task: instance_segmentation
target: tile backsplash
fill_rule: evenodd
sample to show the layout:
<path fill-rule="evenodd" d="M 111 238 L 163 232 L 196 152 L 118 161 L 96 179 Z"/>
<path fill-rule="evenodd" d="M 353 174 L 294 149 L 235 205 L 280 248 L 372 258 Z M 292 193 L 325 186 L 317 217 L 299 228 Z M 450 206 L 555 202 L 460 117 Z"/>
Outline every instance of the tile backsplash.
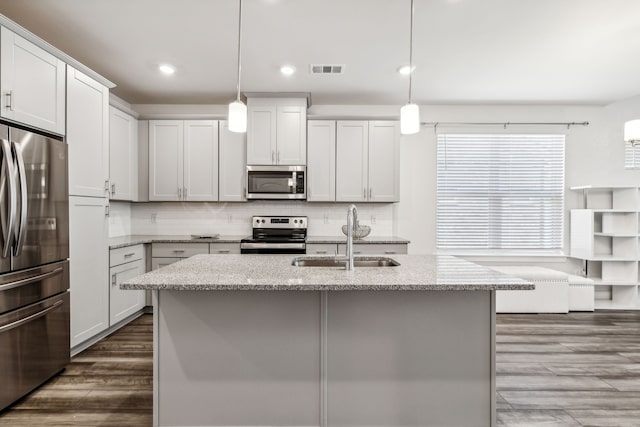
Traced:
<path fill-rule="evenodd" d="M 310 235 L 316 236 L 327 235 L 341 235 L 341 226 L 346 223 L 346 218 L 348 203 L 312 203 L 293 201 L 253 201 L 245 203 L 227 203 L 221 202 L 201 203 L 197 202 L 187 203 L 174 202 L 170 203 L 151 202 L 147 203 L 134 203 L 112 202 L 110 225 L 110 235 L 113 237 L 126 234 L 155 234 L 178 235 L 202 233 L 216 233 L 226 235 L 249 235 L 251 230 L 251 217 L 255 215 L 303 215 L 309 218 L 308 229 Z M 384 236 L 392 235 L 393 211 L 393 204 L 357 204 L 360 223 L 372 226 L 371 235 Z"/>

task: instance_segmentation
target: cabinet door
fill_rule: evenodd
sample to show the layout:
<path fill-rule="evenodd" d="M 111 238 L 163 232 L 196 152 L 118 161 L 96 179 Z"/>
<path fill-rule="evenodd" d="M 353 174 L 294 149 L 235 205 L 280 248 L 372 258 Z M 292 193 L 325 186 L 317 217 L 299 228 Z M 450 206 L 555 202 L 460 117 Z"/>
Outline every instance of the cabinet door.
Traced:
<path fill-rule="evenodd" d="M 184 121 L 184 167 L 183 200 L 192 201 L 218 201 L 218 122 L 209 120 Z"/>
<path fill-rule="evenodd" d="M 245 193 L 246 169 L 246 134 L 231 132 L 228 129 L 228 125 L 227 121 L 219 121 L 219 201 L 246 201 Z"/>
<path fill-rule="evenodd" d="M 77 196 L 108 197 L 109 164 L 109 93 L 108 88 L 69 66 L 67 78 L 67 142 L 69 146 L 69 194 Z"/>
<path fill-rule="evenodd" d="M 161 268 L 179 261 L 183 260 L 185 258 L 175 258 L 159 257 L 155 257 L 153 258 L 152 259 L 152 266 L 151 264 L 152 271 Z"/>
<path fill-rule="evenodd" d="M 368 194 L 368 121 L 338 121 L 336 133 L 336 201 L 366 201 Z"/>
<path fill-rule="evenodd" d="M 0 30 L 0 92 L 2 98 L 0 112 L 1 117 L 45 130 L 53 133 L 65 135 L 65 63 L 37 46 L 2 26 Z"/>
<path fill-rule="evenodd" d="M 399 201 L 399 166 L 400 142 L 399 124 L 395 121 L 371 121 L 369 124 L 369 157 L 368 200 L 374 202 L 395 202 Z"/>
<path fill-rule="evenodd" d="M 70 270 L 71 317 L 71 348 L 75 346 L 105 330 L 109 327 L 109 287 L 108 278 L 109 270 L 107 198 L 79 197 L 71 196 L 69 200 Z"/>
<path fill-rule="evenodd" d="M 307 201 L 336 201 L 336 125 L 335 121 L 310 120 L 308 123 L 308 136 L 307 140 L 308 148 L 307 182 Z"/>
<path fill-rule="evenodd" d="M 110 326 L 112 326 L 145 307 L 145 290 L 124 290 L 120 289 L 120 284 L 139 275 L 144 274 L 145 270 L 143 260 L 139 260 L 117 266 L 110 269 L 110 297 L 109 316 Z"/>
<path fill-rule="evenodd" d="M 131 201 L 135 200 L 137 185 L 137 156 L 138 152 L 137 147 L 137 133 L 138 131 L 137 120 L 133 117 L 113 107 L 110 107 L 109 128 L 109 159 L 110 171 L 109 175 L 110 183 L 110 199 L 115 200 L 126 200 Z"/>
<path fill-rule="evenodd" d="M 175 201 L 180 200 L 183 192 L 183 121 L 163 120 L 150 120 L 149 125 L 149 201 Z"/>
<path fill-rule="evenodd" d="M 247 165 L 269 165 L 276 164 L 276 106 L 249 106 L 248 111 L 247 153 Z"/>
<path fill-rule="evenodd" d="M 277 106 L 277 139 L 276 160 L 278 165 L 306 165 L 307 161 L 306 150 L 306 108 L 301 106 Z"/>

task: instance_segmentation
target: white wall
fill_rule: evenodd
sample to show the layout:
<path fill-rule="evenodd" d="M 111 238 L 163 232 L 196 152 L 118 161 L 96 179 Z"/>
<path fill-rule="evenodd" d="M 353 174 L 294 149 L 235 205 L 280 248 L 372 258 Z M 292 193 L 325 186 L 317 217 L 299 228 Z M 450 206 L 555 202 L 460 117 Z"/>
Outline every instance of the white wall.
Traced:
<path fill-rule="evenodd" d="M 438 131 L 461 132 L 543 132 L 566 134 L 566 187 L 589 184 L 596 185 L 640 185 L 640 171 L 624 170 L 624 145 L 621 139 L 624 120 L 640 117 L 640 96 L 609 106 L 513 105 L 478 105 L 456 106 L 438 105 L 421 107 L 422 121 L 430 122 L 590 122 L 589 126 L 562 127 L 546 126 L 525 127 L 521 126 L 503 127 L 438 126 Z M 310 216 L 310 235 L 339 234 L 339 226 L 344 223 L 346 204 L 317 204 L 294 202 L 251 202 L 247 203 L 161 203 L 133 204 L 131 208 L 131 232 L 136 233 L 185 234 L 204 232 L 219 232 L 225 234 L 246 234 L 250 229 L 249 220 L 251 215 L 272 214 L 301 214 Z M 397 235 L 411 240 L 410 253 L 419 254 L 435 252 L 436 148 L 434 127 L 425 127 L 416 135 L 401 138 L 401 203 L 382 205 L 359 204 L 364 223 L 370 223 L 372 215 L 376 217 L 376 224 L 372 224 L 374 235 Z M 398 119 L 399 106 L 313 105 L 308 113 L 310 119 L 354 119 L 359 118 Z M 224 106 L 164 106 L 132 105 L 144 117 L 171 118 L 171 111 L 175 109 L 178 118 L 193 117 L 217 117 L 225 112 Z M 553 263 L 552 267 L 574 272 L 580 268 L 580 262 L 563 259 L 535 258 L 508 258 L 517 263 Z M 569 247 L 569 209 L 581 206 L 581 194 L 567 190 L 565 211 L 565 253 Z M 157 223 L 151 223 L 151 213 L 157 214 Z M 124 220 L 119 232 L 127 228 Z M 504 258 L 496 263 L 509 263 Z"/>

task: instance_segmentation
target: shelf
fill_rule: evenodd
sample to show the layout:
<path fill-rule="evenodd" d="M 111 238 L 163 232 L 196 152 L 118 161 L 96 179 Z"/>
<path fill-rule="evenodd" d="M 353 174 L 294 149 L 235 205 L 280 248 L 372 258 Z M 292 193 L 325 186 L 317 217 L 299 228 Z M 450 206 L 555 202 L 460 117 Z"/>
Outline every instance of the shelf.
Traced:
<path fill-rule="evenodd" d="M 630 305 L 614 303 L 608 300 L 595 300 L 595 309 L 598 310 L 606 309 L 615 310 L 639 310 L 640 308 L 631 304 Z"/>
<path fill-rule="evenodd" d="M 613 233 L 593 232 L 594 236 L 613 237 L 630 238 L 639 237 L 640 235 L 635 233 Z"/>
<path fill-rule="evenodd" d="M 623 189 L 635 189 L 639 187 L 637 186 L 599 186 L 585 185 L 583 186 L 576 186 L 570 187 L 570 190 L 575 191 L 589 190 L 600 191 L 614 190 Z"/>

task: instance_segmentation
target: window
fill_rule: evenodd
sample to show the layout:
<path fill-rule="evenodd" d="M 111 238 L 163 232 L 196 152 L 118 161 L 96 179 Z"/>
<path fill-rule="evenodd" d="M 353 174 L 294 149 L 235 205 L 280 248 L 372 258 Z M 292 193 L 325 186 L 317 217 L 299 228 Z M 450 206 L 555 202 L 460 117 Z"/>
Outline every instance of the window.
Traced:
<path fill-rule="evenodd" d="M 562 250 L 563 231 L 565 135 L 439 134 L 437 144 L 437 245 L 438 249 L 515 250 Z"/>
<path fill-rule="evenodd" d="M 625 169 L 640 169 L 640 144 L 633 145 L 629 142 L 625 142 Z"/>

